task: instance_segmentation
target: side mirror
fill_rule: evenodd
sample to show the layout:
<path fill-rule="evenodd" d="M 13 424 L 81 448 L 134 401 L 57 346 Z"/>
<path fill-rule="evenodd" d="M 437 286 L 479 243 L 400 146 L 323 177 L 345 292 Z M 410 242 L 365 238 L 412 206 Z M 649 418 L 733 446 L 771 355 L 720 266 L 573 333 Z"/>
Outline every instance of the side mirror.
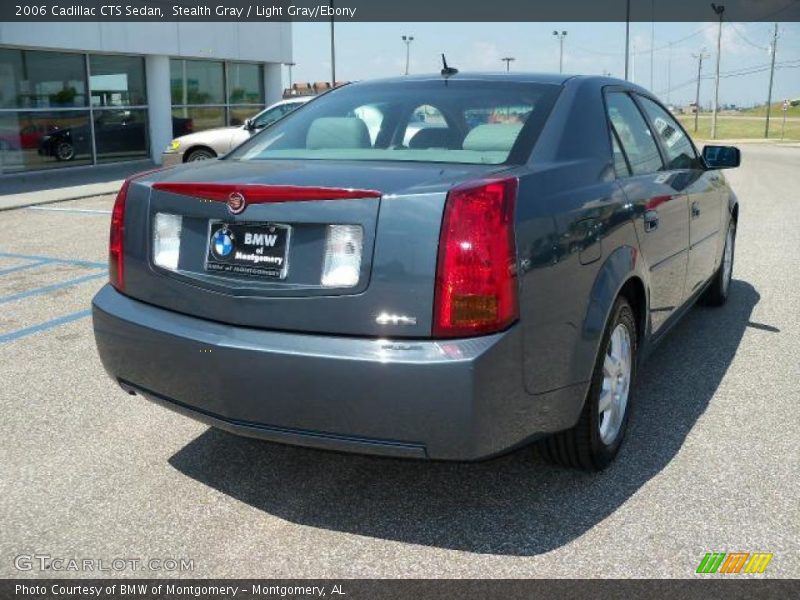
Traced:
<path fill-rule="evenodd" d="M 741 152 L 737 147 L 729 146 L 716 146 L 712 145 L 703 147 L 702 156 L 709 169 L 722 169 L 739 167 L 741 163 Z"/>
<path fill-rule="evenodd" d="M 253 120 L 248 118 L 244 122 L 244 128 L 248 131 L 253 131 L 255 128 Z"/>

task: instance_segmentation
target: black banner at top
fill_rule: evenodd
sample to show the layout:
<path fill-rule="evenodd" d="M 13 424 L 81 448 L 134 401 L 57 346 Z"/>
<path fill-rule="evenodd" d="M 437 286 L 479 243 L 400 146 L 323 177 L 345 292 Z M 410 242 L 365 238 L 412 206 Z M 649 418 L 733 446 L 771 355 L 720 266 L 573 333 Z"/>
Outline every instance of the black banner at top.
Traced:
<path fill-rule="evenodd" d="M 269 21 L 324 21 L 332 19 L 345 22 L 586 22 L 693 22 L 718 20 L 718 14 L 706 0 L 497 0 L 490 2 L 482 0 L 147 0 L 1 0 L 0 5 L 0 22 L 46 22 L 107 21 L 111 22 L 214 21 L 262 22 Z M 800 0 L 719 0 L 716 4 L 725 8 L 723 17 L 730 21 L 747 22 L 770 21 L 800 21 Z"/>

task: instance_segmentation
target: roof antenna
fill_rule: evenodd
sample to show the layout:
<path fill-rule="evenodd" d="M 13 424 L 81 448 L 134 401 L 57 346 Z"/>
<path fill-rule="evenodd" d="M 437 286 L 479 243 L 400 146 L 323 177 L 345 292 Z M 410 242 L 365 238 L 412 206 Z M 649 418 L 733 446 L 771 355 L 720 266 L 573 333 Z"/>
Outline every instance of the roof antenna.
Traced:
<path fill-rule="evenodd" d="M 454 75 L 458 73 L 458 69 L 448 66 L 444 53 L 441 54 L 443 66 L 441 70 L 441 75 L 444 77 L 448 77 Z"/>

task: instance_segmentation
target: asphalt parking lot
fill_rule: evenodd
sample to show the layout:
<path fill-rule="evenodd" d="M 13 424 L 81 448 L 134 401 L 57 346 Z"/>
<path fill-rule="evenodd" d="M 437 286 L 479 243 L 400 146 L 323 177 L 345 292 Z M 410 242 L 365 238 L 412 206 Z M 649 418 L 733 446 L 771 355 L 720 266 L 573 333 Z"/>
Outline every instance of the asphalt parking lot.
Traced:
<path fill-rule="evenodd" d="M 105 374 L 95 351 L 89 314 L 90 299 L 104 282 L 108 224 L 112 195 L 1 212 L 0 269 L 0 438 L 0 577 L 96 575 L 71 571 L 17 571 L 14 558 L 22 554 L 110 561 L 115 558 L 192 559 L 193 571 L 120 571 L 124 576 L 274 577 L 692 577 L 705 552 L 772 552 L 774 556 L 763 577 L 800 577 L 800 231 L 800 148 L 744 145 L 742 169 L 728 175 L 742 203 L 731 299 L 723 309 L 695 308 L 656 351 L 640 375 L 633 423 L 618 462 L 601 474 L 586 474 L 549 466 L 530 448 L 478 464 L 427 463 L 336 454 L 241 439 L 213 430 L 121 391 Z"/>

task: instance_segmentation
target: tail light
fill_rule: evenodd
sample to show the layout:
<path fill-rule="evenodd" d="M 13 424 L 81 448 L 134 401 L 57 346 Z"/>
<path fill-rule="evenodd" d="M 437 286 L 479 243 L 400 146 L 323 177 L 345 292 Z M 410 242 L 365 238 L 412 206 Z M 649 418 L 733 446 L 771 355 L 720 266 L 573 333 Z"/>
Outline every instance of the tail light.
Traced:
<path fill-rule="evenodd" d="M 381 198 L 382 193 L 376 190 L 280 185 L 214 183 L 191 182 L 160 182 L 153 185 L 154 189 L 171 193 L 205 199 L 210 201 L 227 202 L 233 192 L 244 195 L 248 204 L 291 202 L 306 201 Z"/>
<path fill-rule="evenodd" d="M 433 333 L 434 337 L 457 337 L 496 332 L 506 328 L 517 319 L 519 314 L 514 233 L 514 212 L 517 190 L 517 178 L 508 178 L 478 181 L 457 187 L 448 193 L 440 236 L 435 295 Z"/>
<path fill-rule="evenodd" d="M 131 181 L 162 169 L 153 169 L 135 174 L 127 178 L 123 183 L 116 197 L 112 211 L 109 240 L 109 281 L 118 291 L 124 291 L 125 287 L 124 278 L 124 247 L 125 213 L 127 196 Z"/>
<path fill-rule="evenodd" d="M 124 291 L 124 250 L 123 246 L 124 236 L 124 216 L 128 189 L 132 178 L 128 178 L 123 183 L 116 197 L 112 212 L 111 219 L 109 242 L 109 281 L 118 291 Z"/>

